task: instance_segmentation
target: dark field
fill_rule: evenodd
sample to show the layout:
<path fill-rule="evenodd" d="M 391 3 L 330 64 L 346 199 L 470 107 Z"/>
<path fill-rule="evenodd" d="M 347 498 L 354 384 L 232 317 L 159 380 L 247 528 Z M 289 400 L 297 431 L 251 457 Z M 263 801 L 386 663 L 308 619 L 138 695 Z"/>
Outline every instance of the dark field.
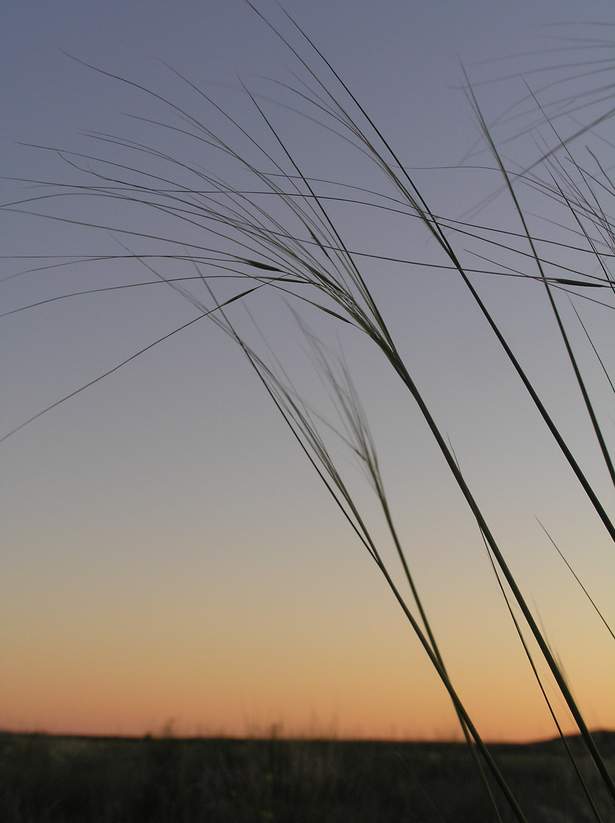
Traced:
<path fill-rule="evenodd" d="M 301 823 L 305 821 L 366 823 L 393 822 L 489 821 L 494 819 L 476 774 L 472 757 L 464 745 L 452 743 L 401 743 L 259 740 L 109 739 L 0 734 L 0 820 L 4 823 L 37 823 L 74 821 L 110 823 L 206 821 L 230 823 L 269 821 Z M 593 819 L 560 741 L 536 744 L 492 746 L 495 755 L 530 821 L 588 821 Z M 571 742 L 606 821 L 615 821 L 615 817 L 579 741 L 574 738 Z M 615 733 L 597 735 L 598 744 L 615 772 Z M 503 808 L 503 820 L 510 819 Z"/>

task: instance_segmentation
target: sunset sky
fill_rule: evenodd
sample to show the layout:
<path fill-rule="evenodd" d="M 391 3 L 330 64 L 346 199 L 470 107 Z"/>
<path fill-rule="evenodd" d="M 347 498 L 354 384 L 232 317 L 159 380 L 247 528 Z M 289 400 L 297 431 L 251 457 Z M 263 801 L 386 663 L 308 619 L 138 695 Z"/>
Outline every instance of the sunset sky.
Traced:
<path fill-rule="evenodd" d="M 1 443 L 0 728 L 114 734 L 156 732 L 172 721 L 178 734 L 258 734 L 278 724 L 288 734 L 449 739 L 460 735 L 448 697 L 381 577 L 334 505 L 237 347 L 207 320 L 195 324 Z M 292 83 L 300 65 L 244 2 L 225 0 L 83 3 L 6 0 L 0 32 L 0 71 L 3 77 L 0 176 L 72 182 L 81 178 L 56 152 L 21 145 L 27 143 L 157 166 L 113 145 L 92 140 L 91 132 L 121 135 L 226 174 L 226 161 L 176 134 L 125 115 L 170 119 L 161 101 L 72 61 L 68 54 L 155 90 L 232 138 L 231 125 L 164 65 L 188 76 L 281 156 L 239 81 L 253 89 L 309 175 L 390 192 L 381 175 L 339 138 L 274 102 L 294 99 L 267 77 Z M 359 262 L 414 376 L 454 449 L 592 728 L 615 728 L 615 646 L 535 520 L 546 525 L 613 626 L 614 548 L 469 295 L 453 272 L 360 258 Z M 501 185 L 488 152 L 470 154 L 479 132 L 462 88 L 462 61 L 490 118 L 527 93 L 520 71 L 535 90 L 608 56 L 602 40 L 615 32 L 611 0 L 416 3 L 399 0 L 287 0 L 285 6 L 315 39 L 391 141 L 438 214 L 521 231 L 505 194 L 468 218 L 469 210 Z M 496 586 L 476 525 L 412 399 L 370 343 L 316 315 L 304 317 L 334 350 L 340 345 L 348 357 L 373 428 L 397 525 L 453 680 L 485 739 L 524 740 L 556 734 Z M 191 318 L 196 310 L 164 284 L 77 297 L 0 318 L 0 435 Z M 97 255 L 160 251 L 157 241 L 30 216 L 32 211 L 210 246 L 214 242 L 140 207 L 66 196 L 1 212 L 0 313 L 67 292 L 155 279 L 138 261 L 79 263 L 12 276 L 43 261 L 15 260 L 22 255 Z M 612 515 L 613 493 L 541 287 L 532 283 L 477 275 L 475 281 Z M 424 229 L 414 221 L 337 203 L 331 211 L 353 250 L 415 260 L 440 261 Z M 316 408 L 326 408 L 326 396 L 284 302 L 262 290 L 248 304 L 270 344 Z M 615 441 L 613 396 L 563 294 L 559 298 L 611 445 Z M 576 301 L 607 365 L 615 363 L 611 316 L 605 307 Z M 510 165 L 530 163 L 541 143 L 508 139 L 537 118 L 530 114 L 495 131 Z M 385 535 L 380 514 L 355 460 L 340 448 L 341 464 L 378 535 Z M 0 183 L 2 204 L 46 193 L 39 187 L 7 180 Z M 605 121 L 593 145 L 610 168 L 615 123 Z M 527 208 L 570 225 L 564 211 L 527 191 Z M 257 3 L 297 45 L 300 41 L 273 2 Z M 535 233 L 569 242 L 564 229 L 533 216 Z M 168 277 L 195 275 L 191 265 L 175 261 L 160 269 Z M 612 83 L 612 64 L 603 64 L 591 83 Z M 574 267 L 582 258 L 553 249 L 551 258 Z M 520 259 L 493 247 L 493 257 L 517 267 Z M 560 698 L 553 696 L 565 729 L 574 729 Z M 571 116 L 557 121 L 565 135 L 579 128 Z M 580 50 L 574 37 L 586 38 L 603 51 Z M 571 67 L 555 76 L 542 69 L 557 62 Z M 237 304 L 234 316 L 249 329 L 249 320 Z M 581 21 L 607 21 L 611 27 L 581 26 Z M 472 241 L 455 235 L 461 253 Z"/>

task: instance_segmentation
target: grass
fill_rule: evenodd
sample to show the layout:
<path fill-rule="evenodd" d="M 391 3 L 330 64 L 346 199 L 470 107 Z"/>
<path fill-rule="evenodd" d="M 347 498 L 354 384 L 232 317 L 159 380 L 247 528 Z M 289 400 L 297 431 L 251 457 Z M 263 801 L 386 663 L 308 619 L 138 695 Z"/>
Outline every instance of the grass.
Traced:
<path fill-rule="evenodd" d="M 196 316 L 30 416 L 0 438 L 3 442 L 96 383 L 205 317 L 238 347 L 390 591 L 449 696 L 470 749 L 488 807 L 495 819 L 536 820 L 537 808 L 526 818 L 523 793 L 484 741 L 448 671 L 410 565 L 384 479 L 376 443 L 350 366 L 310 329 L 314 317 L 325 318 L 336 331 L 360 336 L 375 349 L 415 404 L 477 526 L 477 545 L 482 541 L 525 654 L 562 742 L 576 784 L 569 797 L 582 797 L 589 819 L 610 820 L 615 810 L 615 781 L 612 764 L 596 742 L 570 684 L 453 448 L 414 375 L 412 362 L 403 352 L 356 254 L 349 246 L 333 209 L 335 202 L 402 215 L 421 226 L 440 258 L 438 263 L 403 260 L 408 265 L 431 265 L 450 270 L 459 278 L 539 416 L 609 537 L 615 540 L 609 506 L 582 467 L 582 459 L 562 431 L 474 281 L 476 273 L 521 277 L 541 287 L 562 341 L 562 351 L 578 387 L 580 413 L 586 414 L 611 483 L 615 486 L 615 471 L 601 421 L 558 300 L 562 291 L 580 300 L 599 300 L 605 311 L 614 307 L 605 300 L 615 289 L 608 266 L 615 244 L 607 203 L 615 192 L 606 164 L 591 153 L 591 168 L 572 154 L 577 141 L 614 114 L 609 108 L 562 139 L 556 124 L 562 102 L 543 101 L 545 89 L 528 89 L 521 102 L 534 116 L 552 139 L 529 166 L 511 169 L 495 136 L 499 122 L 489 123 L 467 73 L 463 86 L 502 190 L 511 204 L 512 227 L 506 229 L 440 216 L 349 84 L 296 21 L 281 9 L 284 31 L 250 2 L 246 3 L 292 55 L 303 77 L 281 86 L 305 116 L 322 124 L 324 136 L 340 137 L 365 160 L 368 180 L 375 171 L 381 178 L 382 190 L 340 183 L 330 196 L 331 182 L 311 178 L 256 94 L 242 86 L 258 124 L 249 131 L 195 82 L 171 69 L 194 95 L 235 137 L 230 139 L 201 115 L 141 84 L 81 61 L 82 65 L 135 90 L 162 108 L 165 119 L 137 118 L 153 134 L 169 131 L 219 158 L 225 173 L 214 172 L 143 142 L 108 133 L 92 134 L 102 153 L 60 152 L 69 167 L 86 181 L 77 184 L 43 181 L 45 192 L 3 207 L 86 228 L 111 229 L 124 254 L 87 259 L 136 260 L 149 273 L 141 286 L 159 283 L 172 289 L 194 308 Z M 314 409 L 296 386 L 281 358 L 268 345 L 248 306 L 255 292 L 284 298 L 331 396 L 332 416 Z M 37 204 L 61 197 L 137 206 L 197 233 L 200 242 L 185 243 L 165 234 L 144 233 L 125 227 L 39 212 Z M 339 454 L 339 443 L 361 464 L 387 529 L 385 539 L 376 531 L 346 476 Z M 553 208 L 553 219 L 567 213 L 570 243 L 536 234 L 523 195 L 527 189 Z M 567 742 L 548 692 L 556 690 L 577 726 L 585 752 Z M 599 102 L 600 87 L 564 99 L 571 117 L 586 101 Z M 584 266 L 567 265 L 549 256 L 556 250 L 586 254 Z M 135 252 L 129 244 L 148 240 L 171 249 L 166 255 Z M 191 273 L 183 277 L 165 277 L 160 268 L 168 260 L 185 263 Z M 570 564 L 564 563 L 612 636 L 612 628 Z M 93 289 L 50 297 L 15 310 L 24 312 L 51 300 L 66 300 L 105 289 Z M 450 790 L 460 803 L 461 770 L 457 765 L 447 774 Z M 404 573 L 401 583 L 386 556 L 383 539 L 391 545 Z M 280 743 L 261 750 L 288 759 L 292 746 Z M 220 296 L 227 279 L 249 282 L 246 288 Z M 104 156 L 105 146 L 139 159 L 122 162 Z M 478 270 L 466 262 L 472 254 L 495 268 Z M 608 369 L 586 327 L 582 326 L 609 381 Z M 295 808 L 307 808 L 307 799 L 294 799 Z M 240 305 L 247 307 L 247 319 L 235 311 Z M 465 245 L 469 238 L 476 244 L 469 253 Z M 201 291 L 189 288 L 198 281 Z"/>
<path fill-rule="evenodd" d="M 489 819 L 491 806 L 474 777 L 474 765 L 464 743 L 405 743 L 263 739 L 237 740 L 228 739 L 188 740 L 157 738 L 130 739 L 57 737 L 42 735 L 0 735 L 0 813 L 5 823 L 66 823 L 70 821 L 117 823 L 147 821 L 153 823 L 190 823 L 203 819 L 213 823 L 271 821 L 278 823 L 334 823 L 351 820 L 368 823 L 387 823 L 399 820 L 460 823 Z M 581 823 L 592 819 L 577 781 L 557 741 L 527 745 L 497 745 L 492 748 L 522 803 L 532 810 L 535 823 Z M 569 741 L 605 816 L 608 812 L 608 802 L 578 738 Z M 615 755 L 613 736 L 603 736 L 602 748 L 612 760 Z M 501 818 L 506 821 L 513 819 L 505 809 Z"/>

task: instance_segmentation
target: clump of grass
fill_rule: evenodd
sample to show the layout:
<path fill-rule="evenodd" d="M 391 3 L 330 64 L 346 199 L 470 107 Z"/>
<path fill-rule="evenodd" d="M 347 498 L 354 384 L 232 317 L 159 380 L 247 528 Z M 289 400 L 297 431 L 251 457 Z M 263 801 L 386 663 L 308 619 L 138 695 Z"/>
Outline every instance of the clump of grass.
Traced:
<path fill-rule="evenodd" d="M 528 396 L 609 536 L 615 541 L 615 528 L 605 505 L 473 280 L 476 273 L 527 278 L 543 288 L 607 472 L 615 486 L 615 471 L 606 438 L 555 295 L 560 291 L 612 308 L 611 304 L 592 296 L 597 289 L 615 292 L 606 260 L 615 253 L 615 236 L 602 196 L 615 194 L 608 172 L 595 156 L 591 172 L 572 155 L 572 143 L 613 113 L 602 114 L 567 138 L 561 138 L 548 107 L 531 88 L 523 99 L 554 132 L 556 142 L 528 167 L 512 171 L 504 160 L 493 130 L 500 124 L 489 125 L 467 73 L 464 88 L 504 192 L 510 199 L 518 226 L 506 230 L 438 215 L 382 131 L 333 65 L 296 21 L 282 9 L 294 38 L 287 36 L 249 0 L 247 4 L 292 54 L 303 74 L 299 81 L 281 84 L 310 118 L 351 145 L 382 178 L 386 192 L 309 177 L 255 92 L 242 87 L 260 126 L 250 132 L 189 77 L 174 73 L 236 135 L 236 143 L 193 112 L 144 85 L 83 62 L 104 76 L 131 86 L 165 109 L 167 120 L 140 119 L 153 131 L 166 129 L 223 158 L 250 184 L 243 185 L 149 144 L 106 133 L 91 135 L 99 145 L 123 150 L 139 160 L 124 164 L 95 153 L 60 152 L 70 168 L 86 176 L 83 184 L 44 182 L 45 192 L 2 207 L 41 216 L 36 202 L 67 196 L 140 206 L 203 235 L 203 242 L 187 243 L 168 235 L 152 234 L 56 215 L 46 217 L 76 225 L 112 230 L 124 253 L 86 259 L 135 260 L 148 271 L 147 280 L 113 289 L 167 285 L 193 306 L 196 316 L 37 412 L 0 438 L 1 443 L 42 416 L 188 327 L 208 317 L 237 345 L 397 602 L 447 692 L 473 754 L 496 816 L 501 819 L 498 802 L 502 798 L 517 821 L 527 818 L 451 680 L 399 534 L 369 422 L 349 366 L 334 359 L 296 310 L 313 312 L 364 338 L 376 349 L 416 405 L 478 527 L 498 585 L 522 646 L 595 820 L 604 819 L 568 743 L 523 632 L 529 633 L 576 725 L 603 786 L 615 806 L 615 781 L 589 730 L 585 717 L 456 455 L 400 348 L 361 264 L 362 256 L 349 246 L 331 208 L 334 201 L 404 216 L 421 225 L 443 258 L 439 264 L 369 255 L 412 265 L 436 265 L 458 276 Z M 279 294 L 291 305 L 299 332 L 308 340 L 320 371 L 330 388 L 338 420 L 328 420 L 304 399 L 274 352 L 258 353 L 232 311 L 257 292 Z M 388 533 L 410 594 L 403 592 L 329 442 L 332 433 L 364 467 Z M 521 183 L 568 210 L 573 221 L 574 244 L 536 236 L 518 190 Z M 540 250 L 546 244 L 587 254 L 600 271 L 598 275 L 578 267 L 557 265 L 566 274 L 549 274 L 555 263 Z M 458 238 L 477 242 L 471 253 L 496 268 L 469 268 Z M 160 271 L 165 260 L 185 262 L 192 268 L 189 275 L 171 278 Z M 129 244 L 145 240 L 167 246 L 169 253 L 147 254 L 134 251 Z M 22 312 L 45 303 L 106 290 L 101 288 L 55 296 L 3 314 Z M 218 297 L 218 281 L 249 281 L 231 296 Z M 518 254 L 522 261 L 514 267 L 486 255 L 502 253 Z M 151 161 L 172 169 L 169 176 L 150 170 Z M 584 326 L 594 352 L 610 382 L 607 367 Z M 196 282 L 203 285 L 206 301 L 189 289 Z M 585 587 L 581 587 L 606 626 L 612 631 Z M 334 184 L 337 195 L 326 194 Z"/>

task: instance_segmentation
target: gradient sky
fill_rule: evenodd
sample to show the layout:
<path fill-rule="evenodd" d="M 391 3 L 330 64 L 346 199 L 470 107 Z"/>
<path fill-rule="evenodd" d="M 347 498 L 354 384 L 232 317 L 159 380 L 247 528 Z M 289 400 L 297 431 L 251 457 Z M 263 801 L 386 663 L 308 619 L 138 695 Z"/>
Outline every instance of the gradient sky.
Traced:
<path fill-rule="evenodd" d="M 450 737 L 459 734 L 446 695 L 388 591 L 311 470 L 239 352 L 213 325 L 201 322 L 45 416 L 2 445 L 0 511 L 3 535 L 0 616 L 0 728 L 143 734 L 173 720 L 179 732 L 248 734 L 279 724 L 290 733 L 372 736 Z M 371 262 L 363 268 L 421 388 L 453 445 L 592 727 L 615 727 L 615 647 L 537 525 L 536 515 L 547 525 L 612 624 L 615 553 L 467 293 L 451 273 Z M 18 145 L 18 141 L 92 152 L 88 130 L 124 134 L 147 141 L 147 127 L 124 115 L 161 116 L 155 101 L 69 60 L 63 51 L 150 86 L 206 117 L 205 104 L 168 72 L 160 59 L 193 78 L 250 127 L 262 130 L 236 78 L 271 99 L 283 93 L 262 76 L 287 79 L 297 65 L 243 2 L 225 0 L 132 3 L 6 2 L 3 8 L 0 67 L 3 78 L 0 173 L 10 178 L 77 179 L 55 154 Z M 286 6 L 316 39 L 411 167 L 458 163 L 477 138 L 476 126 L 462 91 L 459 58 L 468 66 L 485 109 L 493 116 L 525 92 L 519 77 L 483 86 L 482 81 L 545 65 L 547 56 L 480 62 L 563 43 L 543 24 L 583 19 L 615 22 L 611 2 L 433 2 L 288 1 Z M 495 585 L 474 523 L 410 397 L 370 346 L 350 334 L 342 339 L 370 414 L 400 531 L 454 681 L 485 738 L 523 740 L 555 733 Z M 0 319 L 1 434 L 195 314 L 193 308 L 163 286 L 77 298 Z M 477 283 L 612 512 L 612 495 L 541 290 L 495 277 Z M 3 255 L 119 253 L 111 235 L 4 211 L 2 219 Z M 2 311 L 66 291 L 150 279 L 139 264 L 100 263 L 40 271 L 0 284 Z M 265 103 L 311 175 L 382 187 L 375 172 L 333 138 L 270 102 Z M 416 259 L 436 259 L 420 226 L 335 207 L 351 248 Z M 422 170 L 415 173 L 436 211 L 456 218 L 498 185 L 490 172 Z M 260 294 L 250 304 L 273 345 L 316 404 L 324 397 L 282 303 Z M 150 231 L 176 230 L 160 216 L 147 224 L 142 211 L 74 200 L 48 204 L 46 212 Z M 610 397 L 586 345 L 574 331 L 610 441 L 615 423 Z M 615 355 L 607 311 L 584 303 L 581 307 L 608 363 Z M 519 229 L 502 196 L 476 220 Z M 343 463 L 375 523 L 378 515 L 352 459 Z M 196 152 L 172 135 L 157 136 L 168 150 Z M 2 182 L 2 203 L 23 197 L 24 188 Z M 506 160 L 524 162 L 532 146 L 512 144 Z M 23 261 L 1 259 L 2 278 L 25 268 Z M 562 63 L 589 59 L 587 51 L 551 56 Z M 332 324 L 310 317 L 316 329 L 336 341 Z M 148 252 L 147 241 L 129 240 L 132 250 Z M 599 133 L 615 140 L 614 125 L 606 122 Z M 597 38 L 597 28 L 576 28 L 574 33 Z M 263 10 L 280 20 L 274 3 L 262 3 Z M 491 163 L 484 152 L 474 162 Z"/>

